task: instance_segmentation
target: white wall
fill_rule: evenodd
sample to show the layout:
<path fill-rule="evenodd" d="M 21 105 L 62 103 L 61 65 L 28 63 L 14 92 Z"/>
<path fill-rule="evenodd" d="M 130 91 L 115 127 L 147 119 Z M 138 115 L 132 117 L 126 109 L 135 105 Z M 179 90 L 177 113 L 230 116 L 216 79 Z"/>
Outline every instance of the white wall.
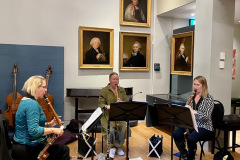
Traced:
<path fill-rule="evenodd" d="M 240 85 L 240 26 L 239 24 L 235 24 L 234 27 L 234 34 L 233 49 L 236 49 L 236 75 L 235 79 L 232 80 L 232 93 L 231 97 L 238 98 L 240 98 L 240 89 L 239 91 Z"/>
<path fill-rule="evenodd" d="M 188 20 L 176 19 L 157 16 L 157 6 L 162 2 L 158 0 L 152 0 L 152 24 L 150 28 L 142 27 L 120 26 L 119 21 L 119 11 L 120 5 L 119 1 L 113 0 L 73 0 L 69 1 L 63 0 L 20 0 L 22 1 L 14 0 L 0 0 L 0 17 L 1 21 L 0 30 L 0 43 L 9 44 L 41 45 L 52 46 L 64 46 L 64 88 L 103 88 L 108 82 L 108 76 L 110 72 L 115 71 L 120 73 L 120 85 L 124 87 L 133 87 L 133 94 L 142 91 L 143 93 L 135 96 L 133 100 L 146 100 L 146 94 L 165 94 L 169 93 L 170 77 L 170 70 L 171 38 L 173 29 L 184 27 L 188 25 Z M 78 26 L 98 27 L 103 28 L 110 28 L 114 29 L 114 65 L 113 69 L 79 69 L 78 60 Z M 119 32 L 121 31 L 147 33 L 151 33 L 151 56 L 150 71 L 146 72 L 119 72 Z M 66 121 L 74 118 L 74 99 L 65 97 L 64 100 L 64 117 Z M 91 107 L 95 109 L 97 105 L 96 100 L 86 98 L 80 99 L 79 106 L 81 108 Z M 153 71 L 153 63 L 160 63 L 160 71 Z"/>
<path fill-rule="evenodd" d="M 157 6 L 158 10 L 157 8 L 157 13 L 158 15 L 169 11 L 177 8 L 187 4 L 196 1 L 194 0 L 158 0 Z"/>
<path fill-rule="evenodd" d="M 171 39 L 173 32 L 174 29 L 180 28 L 188 26 L 188 20 L 180 19 L 169 18 L 165 17 L 157 16 L 156 15 L 154 23 L 155 22 L 154 27 L 155 25 L 153 39 L 154 39 L 153 44 L 153 64 L 156 63 L 160 63 L 160 72 L 153 72 L 153 93 L 156 94 L 166 94 L 170 92 L 170 65 L 171 45 Z"/>
<path fill-rule="evenodd" d="M 234 29 L 233 25 L 234 11 L 234 1 L 222 0 L 221 2 L 217 0 L 202 0 L 200 1 L 196 1 L 196 23 L 195 32 L 194 55 L 194 70 L 193 77 L 200 75 L 205 76 L 208 82 L 210 93 L 215 99 L 220 100 L 223 104 L 225 108 L 225 114 L 229 114 L 231 107 L 231 70 L 232 52 Z M 220 52 L 226 52 L 225 64 L 225 68 L 220 70 L 219 66 L 220 56 Z"/>
<path fill-rule="evenodd" d="M 152 25 L 150 28 L 140 27 L 120 26 L 119 21 L 119 13 L 120 3 L 116 0 L 73 0 L 69 1 L 63 0 L 20 0 L 22 1 L 14 0 L 0 0 L 0 17 L 1 21 L 0 30 L 0 43 L 9 44 L 41 45 L 52 46 L 64 46 L 64 88 L 101 88 L 108 84 L 108 75 L 113 71 L 119 72 L 119 32 L 123 31 L 147 33 L 151 34 L 152 43 L 150 71 L 146 72 L 120 72 L 120 85 L 124 87 L 133 87 L 133 93 L 140 91 L 144 93 L 135 96 L 133 100 L 146 100 L 146 94 L 157 93 L 169 93 L 170 50 L 170 40 L 172 29 L 176 25 L 173 20 L 162 19 L 156 16 L 156 6 L 157 0 L 152 0 Z M 98 27 L 103 28 L 110 28 L 114 29 L 114 65 L 113 69 L 79 69 L 78 60 L 78 26 Z M 74 118 L 74 99 L 65 97 L 64 102 L 64 117 L 66 121 Z M 96 102 L 89 99 L 83 99 L 79 101 L 80 107 L 88 106 L 96 107 Z M 153 62 L 161 63 L 161 71 L 157 72 L 153 71 Z"/>

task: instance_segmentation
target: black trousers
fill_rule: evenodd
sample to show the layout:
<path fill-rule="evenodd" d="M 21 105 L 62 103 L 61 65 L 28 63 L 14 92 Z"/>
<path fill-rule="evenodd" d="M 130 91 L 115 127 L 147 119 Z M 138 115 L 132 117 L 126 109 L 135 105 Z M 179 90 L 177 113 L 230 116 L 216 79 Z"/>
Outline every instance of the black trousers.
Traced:
<path fill-rule="evenodd" d="M 45 145 L 40 143 L 39 144 L 35 146 L 31 146 L 19 144 L 15 142 L 14 143 L 12 147 L 12 156 L 14 159 L 15 160 L 37 160 L 37 157 L 40 152 L 41 152 Z M 49 158 L 48 156 L 47 160 L 70 160 L 69 151 L 69 147 L 65 145 L 51 145 L 47 151 L 49 154 Z"/>
<path fill-rule="evenodd" d="M 210 140 L 212 136 L 213 137 L 214 137 L 214 133 L 211 131 L 207 130 L 203 128 L 198 128 L 198 132 L 197 132 L 194 130 L 189 130 L 190 132 L 190 134 L 187 139 L 188 150 L 191 151 L 195 151 L 197 148 L 197 143 L 198 141 L 208 139 L 205 137 L 209 137 Z M 178 128 L 173 132 L 173 136 L 175 143 L 178 142 L 176 143 L 181 143 L 185 144 L 184 133 L 187 130 L 184 128 L 178 127 L 180 128 Z M 180 150 L 179 147 L 178 149 Z"/>

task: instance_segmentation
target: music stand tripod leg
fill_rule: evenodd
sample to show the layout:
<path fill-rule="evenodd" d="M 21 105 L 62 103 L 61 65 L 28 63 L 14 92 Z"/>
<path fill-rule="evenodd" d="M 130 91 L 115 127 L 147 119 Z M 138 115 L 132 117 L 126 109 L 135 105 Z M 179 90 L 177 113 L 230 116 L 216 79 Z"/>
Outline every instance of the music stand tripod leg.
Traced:
<path fill-rule="evenodd" d="M 129 160 L 129 154 L 128 156 L 129 148 L 129 120 L 127 118 L 127 149 L 126 147 L 127 153 L 126 152 L 127 156 L 126 159 Z"/>
<path fill-rule="evenodd" d="M 171 160 L 173 160 L 173 135 L 172 137 L 173 133 L 173 126 L 172 124 L 171 126 Z M 173 125 L 173 117 L 172 119 L 172 123 Z"/>

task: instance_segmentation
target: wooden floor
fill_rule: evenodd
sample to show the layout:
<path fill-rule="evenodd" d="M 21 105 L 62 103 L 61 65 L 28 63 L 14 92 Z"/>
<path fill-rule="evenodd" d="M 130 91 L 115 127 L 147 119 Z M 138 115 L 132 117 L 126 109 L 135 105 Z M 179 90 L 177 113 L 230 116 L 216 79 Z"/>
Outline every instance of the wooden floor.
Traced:
<path fill-rule="evenodd" d="M 171 143 L 170 128 L 167 126 L 163 126 L 155 128 L 156 127 L 146 127 L 145 123 L 140 123 L 136 126 L 131 128 L 132 132 L 132 136 L 129 139 L 129 158 L 136 158 L 140 157 L 144 160 L 152 160 L 157 159 L 159 158 L 151 157 L 147 157 L 147 156 L 149 152 L 149 144 L 147 139 L 151 137 L 153 134 L 162 135 L 164 136 L 163 141 L 163 152 L 161 156 L 161 160 L 170 160 L 171 158 Z M 79 156 L 84 157 L 81 155 L 77 152 L 78 148 L 78 144 L 76 140 L 68 145 L 70 148 L 70 155 L 73 156 Z M 96 150 L 97 154 L 101 153 L 101 134 L 99 133 L 98 132 L 97 137 Z M 236 148 L 236 152 L 231 152 L 231 149 L 230 151 L 235 160 L 240 160 L 240 148 Z M 205 151 L 205 155 L 203 155 L 203 160 L 212 160 L 214 155 L 207 151 Z M 126 156 L 121 156 L 115 155 L 115 160 L 121 160 L 125 159 Z M 239 144 L 240 142 L 240 131 L 238 132 L 237 133 L 237 144 Z M 173 153 L 177 153 L 178 151 L 174 143 L 173 142 Z M 199 155 L 200 151 L 200 148 L 198 148 L 197 153 L 196 160 L 200 159 Z M 104 153 L 106 156 L 106 143 L 104 143 Z M 180 158 L 173 156 L 173 160 L 177 160 Z M 126 143 L 125 143 L 122 149 L 125 150 L 126 148 Z M 92 158 L 88 158 L 85 160 L 89 160 Z M 217 151 L 216 149 L 215 154 Z M 96 157 L 93 158 L 96 159 Z"/>

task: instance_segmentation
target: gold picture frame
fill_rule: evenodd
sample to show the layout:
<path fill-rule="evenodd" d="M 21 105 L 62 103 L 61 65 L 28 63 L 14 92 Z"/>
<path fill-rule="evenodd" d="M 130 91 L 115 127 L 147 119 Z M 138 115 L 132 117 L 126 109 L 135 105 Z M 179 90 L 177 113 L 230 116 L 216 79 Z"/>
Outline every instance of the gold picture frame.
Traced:
<path fill-rule="evenodd" d="M 113 68 L 113 56 L 114 36 L 114 30 L 112 29 L 104 28 L 88 27 L 80 26 L 79 29 L 79 67 L 82 68 L 91 68 L 95 69 L 108 68 Z M 90 44 L 92 41 L 92 44 L 96 40 L 100 40 L 101 45 L 97 48 L 99 49 L 94 49 L 93 45 Z"/>
<path fill-rule="evenodd" d="M 150 27 L 151 25 L 151 0 L 136 0 L 139 2 L 134 2 L 131 0 L 120 0 L 120 25 L 138 26 L 143 27 Z"/>
<path fill-rule="evenodd" d="M 171 74 L 181 75 L 185 75 L 192 76 L 193 66 L 193 56 L 194 40 L 193 35 L 194 37 L 194 32 L 192 31 L 188 32 L 186 32 L 172 35 L 171 54 Z"/>
<path fill-rule="evenodd" d="M 150 42 L 151 36 L 150 34 L 142 33 L 122 32 L 120 32 L 120 59 L 119 66 L 121 71 L 149 71 L 150 69 L 150 53 L 151 55 L 150 48 Z M 134 53 L 133 45 L 134 46 L 138 46 L 136 47 L 141 48 L 139 52 Z"/>

